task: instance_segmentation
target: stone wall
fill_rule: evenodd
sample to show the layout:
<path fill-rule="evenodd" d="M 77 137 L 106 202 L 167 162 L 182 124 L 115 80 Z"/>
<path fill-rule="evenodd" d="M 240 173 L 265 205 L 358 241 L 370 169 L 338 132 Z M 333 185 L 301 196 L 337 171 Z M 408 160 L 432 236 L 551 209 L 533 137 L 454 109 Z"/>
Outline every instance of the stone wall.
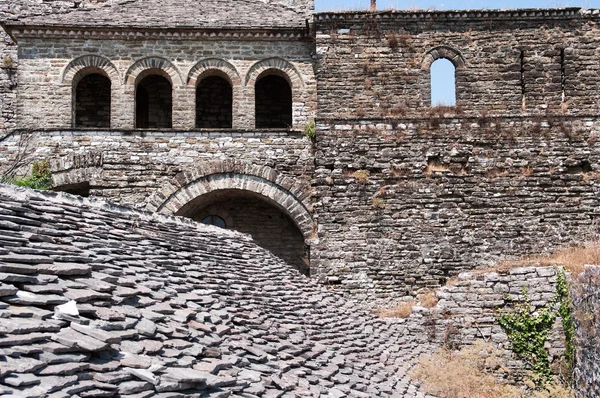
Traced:
<path fill-rule="evenodd" d="M 600 396 L 600 369 L 598 365 L 600 361 L 600 267 L 590 265 L 585 268 L 585 273 L 577 278 L 578 288 L 573 290 L 574 313 L 577 326 L 577 343 L 578 347 L 574 380 L 577 392 L 581 398 Z"/>
<path fill-rule="evenodd" d="M 534 310 L 539 310 L 547 306 L 556 296 L 557 268 L 551 267 L 525 267 L 498 271 L 467 273 L 460 274 L 457 279 L 436 292 L 439 302 L 434 308 L 430 309 L 416 307 L 416 317 L 424 319 L 425 330 L 429 335 L 431 340 L 450 347 L 462 347 L 481 339 L 490 342 L 496 346 L 511 351 L 512 347 L 507 335 L 497 321 L 500 311 L 510 312 L 514 309 L 515 303 L 523 302 L 523 288 L 525 287 Z M 565 350 L 565 338 L 560 317 L 557 318 L 546 343 L 551 367 L 557 374 L 565 370 L 564 356 Z M 513 370 L 517 370 L 517 374 L 527 366 L 514 356 L 510 364 Z"/>
<path fill-rule="evenodd" d="M 420 288 L 437 286 L 475 264 L 485 266 L 507 258 L 550 251 L 573 242 L 582 242 L 597 236 L 600 153 L 600 120 L 596 118 L 583 119 L 559 117 L 535 118 L 413 118 L 378 120 L 323 120 L 317 123 L 316 166 L 313 182 L 314 209 L 318 225 L 318 242 L 311 249 L 311 267 L 313 274 L 358 293 L 375 297 L 413 293 Z"/>
<path fill-rule="evenodd" d="M 292 101 L 293 127 L 302 130 L 309 119 L 314 118 L 316 110 L 316 86 L 311 55 L 314 47 L 312 40 L 285 39 L 234 39 L 223 35 L 215 39 L 179 40 L 166 39 L 120 40 L 68 38 L 43 38 L 25 37 L 19 39 L 19 57 L 20 61 L 18 78 L 19 90 L 18 116 L 20 128 L 55 129 L 72 128 L 72 95 L 79 74 L 100 69 L 111 79 L 111 129 L 133 129 L 135 125 L 135 90 L 140 80 L 149 73 L 157 73 L 167 78 L 173 86 L 173 128 L 191 130 L 196 128 L 196 85 L 205 77 L 213 75 L 225 76 L 233 88 L 233 128 L 255 129 L 254 82 L 264 74 L 275 73 L 284 76 L 290 83 L 293 95 Z"/>
<path fill-rule="evenodd" d="M 3 29 L 0 30 L 0 135 L 17 127 L 16 119 L 17 75 L 18 58 L 17 47 L 13 40 L 9 37 Z M 92 1 L 50 0 L 35 1 L 33 0 L 2 0 L 0 3 L 0 22 L 21 17 L 54 13 L 61 13 L 70 11 L 78 7 L 93 7 L 105 2 L 101 0 Z"/>
<path fill-rule="evenodd" d="M 108 198 L 115 203 L 144 207 L 149 196 L 160 189 L 180 172 L 197 169 L 207 164 L 238 160 L 266 168 L 271 167 L 277 172 L 292 179 L 309 190 L 310 176 L 314 167 L 310 141 L 300 134 L 287 132 L 236 131 L 195 133 L 175 132 L 130 133 L 112 132 L 35 132 L 29 140 L 29 160 L 49 158 L 55 175 L 55 183 L 59 186 L 90 181 L 91 195 Z M 0 170 L 13 161 L 20 151 L 19 143 L 21 135 L 17 134 L 3 142 L 1 148 Z M 26 175 L 29 171 L 28 165 L 20 172 Z M 93 168 L 99 169 L 92 174 L 87 173 Z"/>
<path fill-rule="evenodd" d="M 599 14 L 577 9 L 558 10 L 466 11 L 404 12 L 400 11 L 325 13 L 316 15 L 319 94 L 319 116 L 324 117 L 376 117 L 426 114 L 430 105 L 430 81 L 429 68 L 436 59 L 448 58 L 456 67 L 457 105 L 466 113 L 521 114 L 544 114 L 548 112 L 563 112 L 567 114 L 596 114 L 600 109 L 600 83 L 596 77 L 600 72 L 596 50 L 599 44 Z"/>

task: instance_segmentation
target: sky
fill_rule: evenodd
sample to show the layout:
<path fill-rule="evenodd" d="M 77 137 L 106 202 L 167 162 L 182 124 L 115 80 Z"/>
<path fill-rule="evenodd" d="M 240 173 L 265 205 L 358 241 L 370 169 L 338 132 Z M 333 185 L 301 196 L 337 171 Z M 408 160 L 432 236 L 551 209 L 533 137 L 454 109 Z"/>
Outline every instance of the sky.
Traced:
<path fill-rule="evenodd" d="M 600 8 L 600 0 L 509 0 L 487 1 L 463 0 L 447 1 L 425 0 L 377 0 L 377 9 L 383 10 L 392 8 L 402 10 L 416 10 L 420 9 L 427 10 L 484 9 L 544 8 L 580 7 L 585 8 Z M 432 105 L 454 105 L 455 95 L 454 69 L 451 63 L 444 60 L 439 60 L 433 64 L 431 69 L 432 87 Z M 333 11 L 367 10 L 370 5 L 370 0 L 315 0 L 315 8 L 317 12 Z"/>

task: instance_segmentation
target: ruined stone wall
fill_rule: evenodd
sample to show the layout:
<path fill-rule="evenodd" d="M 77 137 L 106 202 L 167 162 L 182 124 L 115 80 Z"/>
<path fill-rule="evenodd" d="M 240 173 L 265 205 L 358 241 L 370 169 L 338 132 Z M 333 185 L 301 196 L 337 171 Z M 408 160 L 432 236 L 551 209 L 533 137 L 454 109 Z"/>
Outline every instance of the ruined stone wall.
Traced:
<path fill-rule="evenodd" d="M 541 310 L 555 299 L 557 290 L 557 267 L 524 267 L 505 270 L 472 273 L 468 272 L 460 274 L 453 282 L 435 292 L 440 301 L 433 308 L 413 307 L 415 315 L 412 319 L 421 319 L 424 331 L 430 340 L 447 347 L 456 348 L 471 344 L 478 340 L 484 340 L 508 351 L 512 351 L 512 345 L 506 333 L 498 322 L 499 311 L 514 312 L 515 305 L 523 302 L 524 298 L 522 294 L 524 287 L 534 310 Z M 558 316 L 548 336 L 546 346 L 551 367 L 556 374 L 567 369 L 564 361 L 565 347 L 565 336 L 560 316 Z M 512 377 L 519 378 L 526 365 L 513 354 L 509 362 Z"/>
<path fill-rule="evenodd" d="M 371 117 L 413 115 L 426 115 L 430 106 L 430 64 L 438 58 L 450 59 L 456 67 L 457 104 L 465 113 L 524 114 L 544 114 L 548 112 L 560 112 L 568 114 L 596 114 L 600 109 L 600 65 L 597 61 L 597 49 L 599 45 L 599 16 L 573 9 L 567 10 L 443 12 L 354 12 L 317 14 L 315 19 L 318 60 L 319 112 L 320 117 Z"/>
<path fill-rule="evenodd" d="M 298 129 L 302 129 L 308 120 L 314 118 L 316 110 L 316 86 L 311 55 L 314 44 L 308 40 L 264 39 L 234 40 L 222 36 L 213 39 L 185 40 L 161 39 L 127 40 L 43 38 L 21 38 L 19 45 L 19 98 L 18 111 L 20 128 L 66 129 L 72 127 L 72 90 L 77 77 L 76 72 L 89 66 L 96 67 L 98 63 L 111 80 L 112 97 L 111 114 L 111 128 L 116 129 L 134 129 L 136 77 L 153 69 L 168 78 L 173 86 L 173 129 L 194 129 L 196 125 L 196 85 L 202 78 L 215 74 L 226 77 L 233 85 L 233 128 L 254 129 L 254 82 L 264 70 L 275 70 L 286 76 L 291 84 L 293 95 L 293 125 Z"/>
<path fill-rule="evenodd" d="M 423 287 L 439 285 L 462 271 L 517 256 L 549 251 L 572 242 L 583 242 L 596 236 L 599 204 L 600 119 L 550 118 L 515 118 L 452 118 L 368 120 L 322 120 L 317 123 L 316 166 L 313 182 L 314 209 L 318 223 L 319 242 L 311 248 L 311 273 L 356 293 L 377 297 L 413 293 Z"/>

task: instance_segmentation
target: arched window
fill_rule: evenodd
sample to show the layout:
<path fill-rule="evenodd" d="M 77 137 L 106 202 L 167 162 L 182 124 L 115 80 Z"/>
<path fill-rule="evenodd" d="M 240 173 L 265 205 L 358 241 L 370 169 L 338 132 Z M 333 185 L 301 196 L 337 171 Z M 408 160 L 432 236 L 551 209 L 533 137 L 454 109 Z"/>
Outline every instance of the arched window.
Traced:
<path fill-rule="evenodd" d="M 256 128 L 288 128 L 292 126 L 292 93 L 291 86 L 285 78 L 277 75 L 267 75 L 258 79 L 255 86 L 255 106 Z"/>
<path fill-rule="evenodd" d="M 170 81 L 161 75 L 153 74 L 145 77 L 138 82 L 136 89 L 135 101 L 136 109 L 136 128 L 172 128 L 172 86 Z"/>
<path fill-rule="evenodd" d="M 432 63 L 430 68 L 431 90 L 431 106 L 456 106 L 456 79 L 455 75 L 456 69 L 454 65 L 450 60 L 443 58 L 439 58 Z"/>
<path fill-rule="evenodd" d="M 227 227 L 226 223 L 224 219 L 218 216 L 214 215 L 209 215 L 202 219 L 202 223 L 208 225 L 213 225 L 222 228 L 226 229 Z"/>
<path fill-rule="evenodd" d="M 87 74 L 77 82 L 75 89 L 74 107 L 75 109 L 75 127 L 94 128 L 106 128 L 110 127 L 111 90 L 111 80 L 105 75 L 98 73 Z"/>
<path fill-rule="evenodd" d="M 232 86 L 225 78 L 218 76 L 209 76 L 200 81 L 196 90 L 196 128 L 232 128 L 232 103 L 233 99 Z"/>

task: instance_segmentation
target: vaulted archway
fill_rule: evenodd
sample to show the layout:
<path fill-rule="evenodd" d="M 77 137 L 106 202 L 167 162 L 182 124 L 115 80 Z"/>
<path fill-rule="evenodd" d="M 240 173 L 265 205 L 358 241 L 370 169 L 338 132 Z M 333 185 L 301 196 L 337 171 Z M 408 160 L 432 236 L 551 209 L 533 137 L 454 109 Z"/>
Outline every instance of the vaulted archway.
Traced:
<path fill-rule="evenodd" d="M 299 270 L 303 274 L 309 275 L 309 252 L 315 229 L 311 215 L 303 201 L 308 196 L 297 196 L 304 190 L 272 169 L 266 167 L 233 162 L 215 162 L 180 174 L 151 197 L 146 208 L 147 210 L 191 218 L 199 222 L 210 220 L 223 219 L 227 228 L 250 234 L 257 243 Z"/>

